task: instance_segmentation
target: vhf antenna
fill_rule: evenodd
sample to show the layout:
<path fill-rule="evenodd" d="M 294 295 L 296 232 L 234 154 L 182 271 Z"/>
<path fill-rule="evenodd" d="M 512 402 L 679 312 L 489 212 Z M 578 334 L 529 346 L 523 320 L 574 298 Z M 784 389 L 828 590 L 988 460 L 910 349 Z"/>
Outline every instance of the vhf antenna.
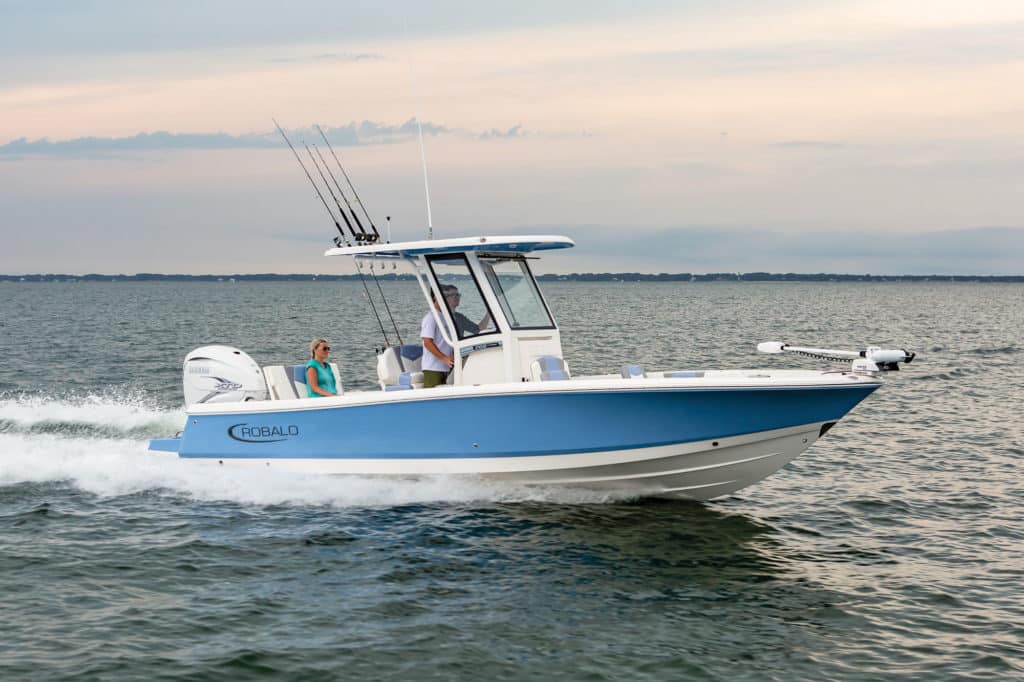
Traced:
<path fill-rule="evenodd" d="M 428 179 L 422 128 L 419 113 L 419 102 L 416 87 L 412 56 L 410 51 L 409 56 L 409 68 L 411 85 L 413 92 L 415 118 L 419 134 L 419 140 L 421 151 L 421 155 L 425 192 L 428 226 L 428 240 L 433 240 L 433 235 L 432 218 L 430 200 Z M 408 23 L 406 17 L 403 15 L 403 21 L 407 42 L 408 40 Z"/>

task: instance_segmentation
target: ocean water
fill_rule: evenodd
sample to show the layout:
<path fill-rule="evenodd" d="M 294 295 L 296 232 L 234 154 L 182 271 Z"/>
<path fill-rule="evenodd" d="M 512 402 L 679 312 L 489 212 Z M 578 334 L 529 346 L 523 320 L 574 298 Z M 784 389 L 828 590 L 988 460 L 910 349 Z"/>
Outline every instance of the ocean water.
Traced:
<path fill-rule="evenodd" d="M 212 469 L 147 453 L 147 439 L 173 433 L 182 426 L 180 371 L 185 352 L 206 342 L 237 344 L 263 365 L 300 361 L 312 335 L 329 337 L 348 389 L 373 386 L 373 348 L 381 339 L 358 283 L 0 283 L 0 679 L 23 679 L 750 679 L 1007 679 L 1024 677 L 1024 424 L 1024 286 L 991 284 L 687 283 L 556 283 L 544 287 L 561 325 L 567 359 L 578 374 L 615 369 L 628 361 L 654 368 L 819 366 L 819 361 L 756 355 L 756 342 L 770 340 L 843 348 L 873 344 L 914 349 L 920 355 L 799 459 L 762 483 L 710 503 L 621 498 L 569 490 L 522 489 L 441 479 L 391 481 L 294 475 L 278 471 Z M 386 283 L 401 333 L 416 337 L 423 305 L 413 284 Z"/>

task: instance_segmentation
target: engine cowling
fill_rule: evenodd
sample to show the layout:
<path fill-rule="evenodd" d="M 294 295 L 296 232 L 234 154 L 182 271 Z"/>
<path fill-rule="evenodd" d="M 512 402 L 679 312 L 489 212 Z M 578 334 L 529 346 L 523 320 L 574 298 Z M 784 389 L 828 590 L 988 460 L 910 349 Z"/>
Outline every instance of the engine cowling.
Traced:
<path fill-rule="evenodd" d="M 197 403 L 240 402 L 250 400 L 264 400 L 267 396 L 266 384 L 260 367 L 248 354 L 236 348 L 222 345 L 210 345 L 195 349 L 186 356 L 183 365 L 183 386 L 186 408 Z"/>

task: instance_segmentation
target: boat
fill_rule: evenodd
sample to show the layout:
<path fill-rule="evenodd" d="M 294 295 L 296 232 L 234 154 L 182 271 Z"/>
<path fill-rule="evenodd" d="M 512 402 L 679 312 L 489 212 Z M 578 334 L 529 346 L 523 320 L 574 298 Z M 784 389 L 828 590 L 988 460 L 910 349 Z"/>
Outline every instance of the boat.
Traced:
<path fill-rule="evenodd" d="M 377 350 L 377 388 L 345 391 L 337 374 L 338 396 L 308 398 L 303 366 L 261 366 L 241 349 L 220 345 L 200 347 L 187 355 L 182 368 L 187 420 L 177 436 L 152 440 L 150 450 L 217 465 L 246 465 L 334 475 L 470 477 L 512 484 L 573 487 L 640 496 L 666 496 L 706 500 L 733 493 L 771 475 L 820 440 L 839 420 L 882 385 L 881 374 L 913 359 L 914 354 L 904 350 L 837 351 L 770 342 L 758 348 L 767 353 L 791 352 L 850 363 L 843 369 L 806 370 L 784 369 L 720 370 L 701 368 L 647 368 L 627 362 L 597 376 L 573 373 L 571 359 L 563 356 L 559 326 L 529 264 L 538 254 L 574 247 L 571 238 L 555 235 L 481 236 L 391 243 L 370 239 L 353 244 L 339 242 L 324 255 L 406 264 L 413 274 L 456 359 L 447 384 L 423 389 L 422 345 L 396 343 Z M 441 294 L 453 285 L 460 290 L 459 310 Z M 446 303 L 433 309 L 431 297 Z"/>

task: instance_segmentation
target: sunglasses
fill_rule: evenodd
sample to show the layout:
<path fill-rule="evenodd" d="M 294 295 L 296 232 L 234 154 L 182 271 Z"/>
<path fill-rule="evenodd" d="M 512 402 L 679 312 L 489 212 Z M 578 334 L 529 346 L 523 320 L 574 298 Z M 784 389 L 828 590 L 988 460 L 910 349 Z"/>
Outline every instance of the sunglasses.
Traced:
<path fill-rule="evenodd" d="M 331 347 L 329 346 L 323 345 L 318 348 L 326 351 L 330 351 L 331 349 Z"/>
<path fill-rule="evenodd" d="M 445 295 L 448 298 L 461 298 L 461 294 L 459 293 L 449 293 Z"/>

